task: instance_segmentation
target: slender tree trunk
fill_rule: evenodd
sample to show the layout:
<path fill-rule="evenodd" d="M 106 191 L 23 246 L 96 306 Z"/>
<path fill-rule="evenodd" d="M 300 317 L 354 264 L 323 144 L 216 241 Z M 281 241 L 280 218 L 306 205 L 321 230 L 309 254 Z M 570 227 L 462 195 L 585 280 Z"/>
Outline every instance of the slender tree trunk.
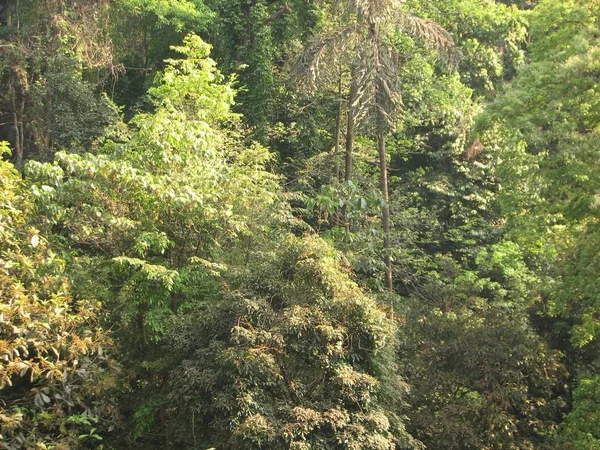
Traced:
<path fill-rule="evenodd" d="M 386 288 L 391 292 L 393 288 L 392 277 L 392 268 L 390 250 L 391 250 L 390 229 L 390 220 L 389 197 L 388 189 L 387 166 L 386 154 L 385 133 L 380 131 L 378 134 L 378 148 L 379 158 L 380 180 L 380 188 L 383 194 L 384 203 L 382 207 L 382 222 L 384 234 L 383 242 L 384 260 L 386 268 L 385 280 Z"/>
<path fill-rule="evenodd" d="M 341 171 L 340 152 L 341 132 L 343 109 L 343 84 L 342 86 L 343 78 L 343 74 L 340 73 L 338 84 L 338 107 L 336 121 L 334 156 L 334 182 L 336 187 L 339 187 Z M 339 226 L 343 220 L 343 216 L 342 211 L 336 210 L 333 217 L 334 226 Z"/>
<path fill-rule="evenodd" d="M 336 122 L 335 139 L 335 147 L 334 151 L 335 165 L 335 182 L 339 184 L 340 178 L 340 160 L 339 156 L 340 152 L 341 128 L 342 120 L 342 105 L 343 101 L 342 96 L 342 74 L 340 74 L 338 85 L 338 106 Z"/>
<path fill-rule="evenodd" d="M 15 164 L 19 169 L 22 162 L 23 154 L 22 147 L 20 139 L 21 139 L 21 134 L 19 124 L 19 119 L 16 111 L 13 112 L 14 133 L 15 137 L 14 142 L 15 158 Z"/>
<path fill-rule="evenodd" d="M 20 101 L 19 110 L 19 123 L 20 139 L 21 151 L 20 156 L 21 164 L 19 170 L 23 170 L 23 164 L 25 148 L 25 93 L 23 93 Z"/>
<path fill-rule="evenodd" d="M 19 171 L 22 169 L 24 150 L 24 144 L 23 119 L 22 115 L 24 109 L 24 105 L 22 101 L 18 102 L 17 98 L 19 94 L 15 85 L 17 82 L 14 78 L 9 84 L 9 88 L 11 92 L 12 103 L 14 142 L 13 146 L 14 148 L 15 165 Z"/>
<path fill-rule="evenodd" d="M 15 8 L 14 8 L 16 19 L 16 29 L 19 30 L 20 28 L 20 15 L 19 0 L 16 0 L 15 3 Z"/>
<path fill-rule="evenodd" d="M 355 131 L 356 103 L 358 96 L 358 85 L 356 72 L 356 68 L 354 66 L 352 70 L 348 110 L 347 124 L 345 148 L 345 166 L 344 181 L 347 182 L 351 180 L 352 172 L 352 155 Z"/>
<path fill-rule="evenodd" d="M 382 214 L 384 263 L 386 268 L 385 277 L 385 286 L 388 291 L 392 291 L 393 287 L 392 268 L 390 250 L 391 250 L 390 227 L 390 215 L 388 185 L 387 171 L 386 148 L 385 137 L 389 124 L 386 124 L 386 119 L 383 114 L 382 110 L 386 103 L 384 94 L 385 90 L 382 73 L 382 63 L 379 52 L 380 38 L 380 31 L 379 26 L 375 21 L 369 24 L 369 33 L 374 47 L 373 62 L 377 75 L 376 80 L 375 103 L 378 107 L 377 128 L 380 180 L 380 186 L 383 196 Z M 393 304 L 391 313 L 393 318 Z"/>
<path fill-rule="evenodd" d="M 12 21 L 13 21 L 12 17 L 13 11 L 12 4 L 11 6 L 10 4 L 6 6 L 7 10 L 6 22 L 7 24 L 8 38 L 9 42 L 14 42 L 14 32 L 13 25 Z"/>
<path fill-rule="evenodd" d="M 356 66 L 353 66 L 351 72 L 351 83 L 348 107 L 346 136 L 345 147 L 345 164 L 344 181 L 346 185 L 350 182 L 352 175 L 352 156 L 355 132 L 356 108 L 356 104 L 358 97 L 358 84 L 356 70 Z M 348 244 L 350 231 L 350 221 L 347 212 L 347 205 L 344 203 L 343 212 L 343 218 L 345 226 L 345 244 Z"/>

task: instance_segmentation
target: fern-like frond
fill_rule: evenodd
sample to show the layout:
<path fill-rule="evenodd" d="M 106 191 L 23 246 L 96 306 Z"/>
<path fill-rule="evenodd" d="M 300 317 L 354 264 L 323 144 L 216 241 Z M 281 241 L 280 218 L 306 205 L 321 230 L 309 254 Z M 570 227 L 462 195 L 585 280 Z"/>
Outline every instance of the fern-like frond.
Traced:
<path fill-rule="evenodd" d="M 364 42 L 359 55 L 355 62 L 356 68 L 353 72 L 359 90 L 352 108 L 355 112 L 357 123 L 368 116 L 378 130 L 385 129 L 389 130 L 394 128 L 401 106 L 401 90 L 397 49 L 392 45 L 381 40 L 371 39 Z"/>
<path fill-rule="evenodd" d="M 389 21 L 397 15 L 397 11 L 400 11 L 402 6 L 402 2 L 398 0 L 348 0 L 347 9 L 346 8 L 347 13 L 353 14 L 360 18 L 365 24 L 378 23 L 384 23 Z"/>
<path fill-rule="evenodd" d="M 314 90 L 319 85 L 329 82 L 337 77 L 339 67 L 334 62 L 344 59 L 354 51 L 355 44 L 358 40 L 357 33 L 357 24 L 353 23 L 339 29 L 324 33 L 317 38 L 302 54 L 292 69 L 292 78 L 294 82 L 310 91 Z"/>
<path fill-rule="evenodd" d="M 411 14 L 402 13 L 397 16 L 396 23 L 400 30 L 409 34 L 413 37 L 424 42 L 427 45 L 441 52 L 452 61 L 460 59 L 461 55 L 455 44 L 453 39 L 449 32 L 436 22 L 431 19 L 419 17 Z"/>

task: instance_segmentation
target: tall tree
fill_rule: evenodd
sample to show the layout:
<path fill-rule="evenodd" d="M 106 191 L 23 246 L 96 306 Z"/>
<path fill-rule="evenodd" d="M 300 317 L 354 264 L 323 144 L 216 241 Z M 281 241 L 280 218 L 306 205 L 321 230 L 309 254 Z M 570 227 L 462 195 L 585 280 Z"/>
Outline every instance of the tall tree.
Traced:
<path fill-rule="evenodd" d="M 128 377 L 122 380 L 121 407 L 132 431 L 117 438 L 119 448 L 132 448 L 136 439 L 142 449 L 157 439 L 145 435 L 156 422 L 165 396 L 169 372 L 161 345 L 174 313 L 219 288 L 215 273 L 228 258 L 247 259 L 257 235 L 268 225 L 271 215 L 287 218 L 278 195 L 278 177 L 265 169 L 271 155 L 260 145 L 243 146 L 243 137 L 235 128 L 239 119 L 230 109 L 235 93 L 230 82 L 226 82 L 208 55 L 210 46 L 191 34 L 176 51 L 184 58 L 170 60 L 149 93 L 155 112 L 138 115 L 129 140 L 119 143 L 109 142 L 96 154 L 58 154 L 53 164 L 32 162 L 26 166 L 43 220 L 62 232 L 65 245 L 75 261 L 71 268 L 81 296 L 94 291 L 111 311 L 110 321 L 118 330 L 114 338 L 122 350 L 121 359 L 128 368 Z M 91 282 L 89 272 L 96 274 Z M 158 425 L 154 432 L 165 429 Z"/>
<path fill-rule="evenodd" d="M 365 117 L 373 121 L 378 144 L 380 186 L 383 196 L 381 218 L 384 231 L 383 246 L 384 260 L 386 268 L 385 282 L 387 290 L 392 290 L 393 286 L 390 250 L 390 218 L 385 138 L 389 131 L 395 128 L 399 110 L 401 95 L 398 73 L 399 55 L 392 42 L 393 33 L 407 33 L 439 49 L 448 51 L 454 49 L 453 40 L 449 33 L 432 20 L 418 17 L 405 12 L 401 3 L 392 0 L 383 2 L 367 1 L 349 1 L 343 11 L 344 25 L 322 34 L 304 52 L 298 65 L 298 72 L 314 86 L 323 79 L 327 79 L 336 66 L 326 60 L 349 61 L 351 65 L 351 77 L 347 120 L 345 164 L 345 182 L 351 181 L 352 155 L 356 125 Z"/>
<path fill-rule="evenodd" d="M 94 84 L 85 81 L 82 72 L 87 69 L 100 69 L 112 66 L 113 59 L 112 46 L 105 30 L 107 26 L 109 2 L 102 0 L 86 2 L 10 0 L 0 12 L 0 22 L 6 23 L 4 33 L 0 35 L 0 81 L 8 88 L 0 93 L 2 104 L 0 108 L 0 137 L 11 141 L 14 151 L 13 157 L 18 167 L 22 168 L 23 159 L 28 157 L 49 158 L 56 149 L 79 147 L 89 148 L 96 137 L 103 134 L 106 127 L 118 120 L 117 111 L 108 99 L 96 92 Z"/>

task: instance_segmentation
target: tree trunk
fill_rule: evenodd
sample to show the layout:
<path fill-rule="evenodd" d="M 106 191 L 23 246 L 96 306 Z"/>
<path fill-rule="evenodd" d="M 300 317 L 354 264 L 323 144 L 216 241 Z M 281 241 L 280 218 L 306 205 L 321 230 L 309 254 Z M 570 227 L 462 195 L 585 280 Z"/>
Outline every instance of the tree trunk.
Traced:
<path fill-rule="evenodd" d="M 19 170 L 23 170 L 24 159 L 25 147 L 25 125 L 24 121 L 25 115 L 25 95 L 23 92 L 21 99 L 19 107 L 19 125 L 20 137 L 19 139 L 21 148 L 20 153 L 20 160 L 21 164 L 19 166 Z"/>
<path fill-rule="evenodd" d="M 347 126 L 345 148 L 345 168 L 344 181 L 347 182 L 351 180 L 352 172 L 352 154 L 355 129 L 356 103 L 358 95 L 358 85 L 356 72 L 356 68 L 353 66 L 352 73 L 348 109 Z"/>
<path fill-rule="evenodd" d="M 9 87 L 12 103 L 13 124 L 14 140 L 13 145 L 15 162 L 15 166 L 18 170 L 22 171 L 24 152 L 24 138 L 23 123 L 24 103 L 22 97 L 18 100 L 19 95 L 15 84 L 17 83 L 16 76 L 9 83 Z"/>
<path fill-rule="evenodd" d="M 384 260 L 386 268 L 385 281 L 386 287 L 389 291 L 393 291 L 392 274 L 392 268 L 390 250 L 391 250 L 390 233 L 390 214 L 388 189 L 387 168 L 385 134 L 379 131 L 378 136 L 379 168 L 380 170 L 380 188 L 383 194 L 383 199 L 384 203 L 382 207 L 382 222 L 384 234 L 383 242 Z"/>
<path fill-rule="evenodd" d="M 369 24 L 369 33 L 374 47 L 373 62 L 377 74 L 376 79 L 375 103 L 378 107 L 377 118 L 377 131 L 379 160 L 380 180 L 380 186 L 383 196 L 382 214 L 383 238 L 383 249 L 385 269 L 385 286 L 388 291 L 393 291 L 392 266 L 391 262 L 390 215 L 388 185 L 386 151 L 385 137 L 389 126 L 383 113 L 387 103 L 385 96 L 384 75 L 381 75 L 383 69 L 379 51 L 380 39 L 380 34 L 379 26 L 375 21 Z M 393 316 L 393 304 L 392 306 L 392 318 Z"/>
<path fill-rule="evenodd" d="M 334 185 L 339 188 L 340 182 L 341 169 L 340 158 L 340 149 L 343 108 L 343 80 L 342 73 L 340 73 L 338 85 L 338 107 L 336 121 L 335 136 L 334 159 Z M 343 212 L 340 210 L 336 210 L 333 217 L 334 226 L 340 226 L 343 222 Z"/>
<path fill-rule="evenodd" d="M 340 180 L 340 161 L 339 157 L 340 149 L 341 132 L 342 114 L 342 105 L 343 101 L 342 96 L 342 74 L 340 74 L 338 85 L 338 106 L 336 122 L 335 139 L 335 147 L 334 151 L 335 165 L 335 179 L 336 185 Z"/>
<path fill-rule="evenodd" d="M 358 97 L 358 86 L 356 70 L 356 66 L 353 66 L 351 73 L 351 82 L 348 107 L 346 136 L 345 147 L 345 166 L 344 181 L 346 185 L 350 182 L 352 174 L 352 155 L 355 132 L 356 104 Z M 348 244 L 350 231 L 350 221 L 348 217 L 346 203 L 344 203 L 343 210 L 343 218 L 345 226 L 345 244 Z"/>
<path fill-rule="evenodd" d="M 14 146 L 15 166 L 20 170 L 22 164 L 23 156 L 23 151 L 21 143 L 21 135 L 19 124 L 19 119 L 16 111 L 13 111 L 14 138 Z"/>

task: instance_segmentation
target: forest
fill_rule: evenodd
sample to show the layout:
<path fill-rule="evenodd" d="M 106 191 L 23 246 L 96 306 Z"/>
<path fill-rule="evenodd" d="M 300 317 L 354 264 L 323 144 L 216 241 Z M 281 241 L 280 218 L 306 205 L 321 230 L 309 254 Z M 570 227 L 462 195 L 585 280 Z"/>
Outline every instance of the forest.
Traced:
<path fill-rule="evenodd" d="M 600 450 L 600 1 L 585 0 L 1 0 L 0 5 L 0 449 L 193 450 Z"/>

